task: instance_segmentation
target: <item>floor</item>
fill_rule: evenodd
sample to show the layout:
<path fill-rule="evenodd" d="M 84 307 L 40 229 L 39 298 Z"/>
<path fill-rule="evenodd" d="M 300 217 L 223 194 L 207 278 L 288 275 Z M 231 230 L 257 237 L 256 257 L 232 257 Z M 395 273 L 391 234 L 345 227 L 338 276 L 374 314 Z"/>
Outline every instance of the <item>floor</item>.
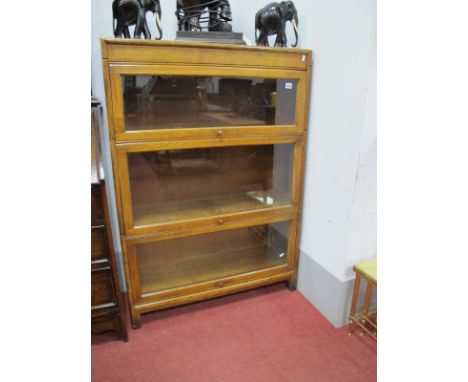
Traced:
<path fill-rule="evenodd" d="M 376 343 L 367 336 L 348 336 L 346 329 L 335 329 L 298 291 L 290 292 L 283 283 L 203 302 L 143 315 L 141 328 L 137 330 L 129 329 L 129 343 L 118 340 L 112 332 L 92 336 L 92 382 L 189 382 L 193 381 L 240 382 L 297 382 L 308 381 L 358 382 L 376 381 Z"/>

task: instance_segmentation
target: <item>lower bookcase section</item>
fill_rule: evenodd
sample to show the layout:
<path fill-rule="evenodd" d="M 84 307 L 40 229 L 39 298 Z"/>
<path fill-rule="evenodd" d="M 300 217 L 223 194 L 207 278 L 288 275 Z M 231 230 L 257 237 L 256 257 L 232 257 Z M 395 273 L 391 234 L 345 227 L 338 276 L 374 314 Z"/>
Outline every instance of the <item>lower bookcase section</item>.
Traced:
<path fill-rule="evenodd" d="M 291 290 L 295 289 L 296 272 L 296 242 L 297 220 L 287 215 L 270 217 L 267 222 L 241 222 L 233 227 L 223 226 L 209 231 L 203 226 L 187 231 L 169 231 L 159 235 L 122 238 L 125 250 L 126 268 L 129 285 L 130 309 L 133 329 L 141 326 L 141 314 L 222 296 L 280 282 L 286 281 Z"/>
<path fill-rule="evenodd" d="M 145 295 L 166 290 L 210 281 L 287 264 L 288 254 L 288 238 L 289 222 L 279 222 L 264 225 L 260 225 L 179 238 L 158 241 L 135 245 L 135 261 L 139 278 L 140 294 Z"/>

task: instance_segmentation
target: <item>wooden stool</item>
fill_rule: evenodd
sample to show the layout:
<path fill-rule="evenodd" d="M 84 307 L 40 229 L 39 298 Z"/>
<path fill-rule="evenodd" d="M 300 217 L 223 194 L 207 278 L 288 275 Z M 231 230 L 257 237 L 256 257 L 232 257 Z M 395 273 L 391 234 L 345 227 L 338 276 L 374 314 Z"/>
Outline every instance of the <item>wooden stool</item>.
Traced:
<path fill-rule="evenodd" d="M 353 334 L 352 327 L 354 323 L 361 328 L 361 335 L 365 332 L 377 341 L 377 321 L 373 322 L 369 319 L 368 314 L 369 305 L 373 286 L 377 287 L 377 258 L 372 258 L 357 263 L 353 267 L 353 269 L 356 274 L 351 307 L 349 318 L 348 330 L 349 335 Z M 356 314 L 356 308 L 358 297 L 361 278 L 366 279 L 367 283 L 364 306 L 362 312 Z"/>

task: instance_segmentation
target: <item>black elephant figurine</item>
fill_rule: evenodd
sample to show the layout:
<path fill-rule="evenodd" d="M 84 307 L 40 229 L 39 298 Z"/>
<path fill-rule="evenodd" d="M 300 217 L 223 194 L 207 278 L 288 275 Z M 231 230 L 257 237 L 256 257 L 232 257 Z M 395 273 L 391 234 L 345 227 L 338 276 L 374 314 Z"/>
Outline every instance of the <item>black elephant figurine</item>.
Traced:
<path fill-rule="evenodd" d="M 287 43 L 285 30 L 286 22 L 291 21 L 294 31 L 296 40 L 292 47 L 296 47 L 298 40 L 298 32 L 297 27 L 299 22 L 298 21 L 297 11 L 292 1 L 283 1 L 279 3 L 274 2 L 267 5 L 256 13 L 255 18 L 255 29 L 256 45 L 269 46 L 268 41 L 268 36 L 276 34 L 276 40 L 274 45 L 277 47 L 283 47 L 287 46 Z M 257 38 L 257 30 L 261 31 Z"/>
<path fill-rule="evenodd" d="M 228 22 L 232 20 L 230 5 L 229 0 L 177 0 L 177 9 L 176 14 L 178 21 L 178 27 L 179 31 L 202 31 L 202 23 L 208 22 L 208 31 L 219 31 L 228 32 L 232 31 L 232 26 Z M 207 9 L 209 16 L 203 16 L 205 9 Z"/>
<path fill-rule="evenodd" d="M 113 18 L 116 23 L 114 29 L 114 36 L 118 38 L 122 37 L 122 33 L 125 38 L 130 38 L 129 26 L 135 25 L 134 38 L 141 38 L 142 33 L 145 39 L 151 39 L 151 35 L 146 22 L 146 12 L 152 12 L 155 16 L 157 28 L 160 36 L 155 39 L 162 39 L 161 12 L 160 0 L 114 0 L 112 4 Z"/>

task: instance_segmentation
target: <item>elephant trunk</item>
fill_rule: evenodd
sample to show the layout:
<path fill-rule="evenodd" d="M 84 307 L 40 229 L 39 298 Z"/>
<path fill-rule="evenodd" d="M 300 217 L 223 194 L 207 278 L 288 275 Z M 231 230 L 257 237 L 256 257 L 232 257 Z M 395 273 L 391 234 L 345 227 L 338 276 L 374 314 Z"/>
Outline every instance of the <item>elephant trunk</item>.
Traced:
<path fill-rule="evenodd" d="M 156 25 L 159 32 L 159 39 L 158 37 L 154 37 L 156 38 L 154 39 L 161 40 L 163 35 L 161 23 L 160 17 L 160 13 L 158 10 L 155 14 L 156 21 Z"/>
<path fill-rule="evenodd" d="M 297 17 L 298 16 L 296 16 L 292 18 L 292 25 L 294 30 L 295 36 L 295 42 L 292 46 L 292 47 L 296 47 L 298 42 L 298 31 L 297 27 L 298 21 L 296 23 Z"/>

